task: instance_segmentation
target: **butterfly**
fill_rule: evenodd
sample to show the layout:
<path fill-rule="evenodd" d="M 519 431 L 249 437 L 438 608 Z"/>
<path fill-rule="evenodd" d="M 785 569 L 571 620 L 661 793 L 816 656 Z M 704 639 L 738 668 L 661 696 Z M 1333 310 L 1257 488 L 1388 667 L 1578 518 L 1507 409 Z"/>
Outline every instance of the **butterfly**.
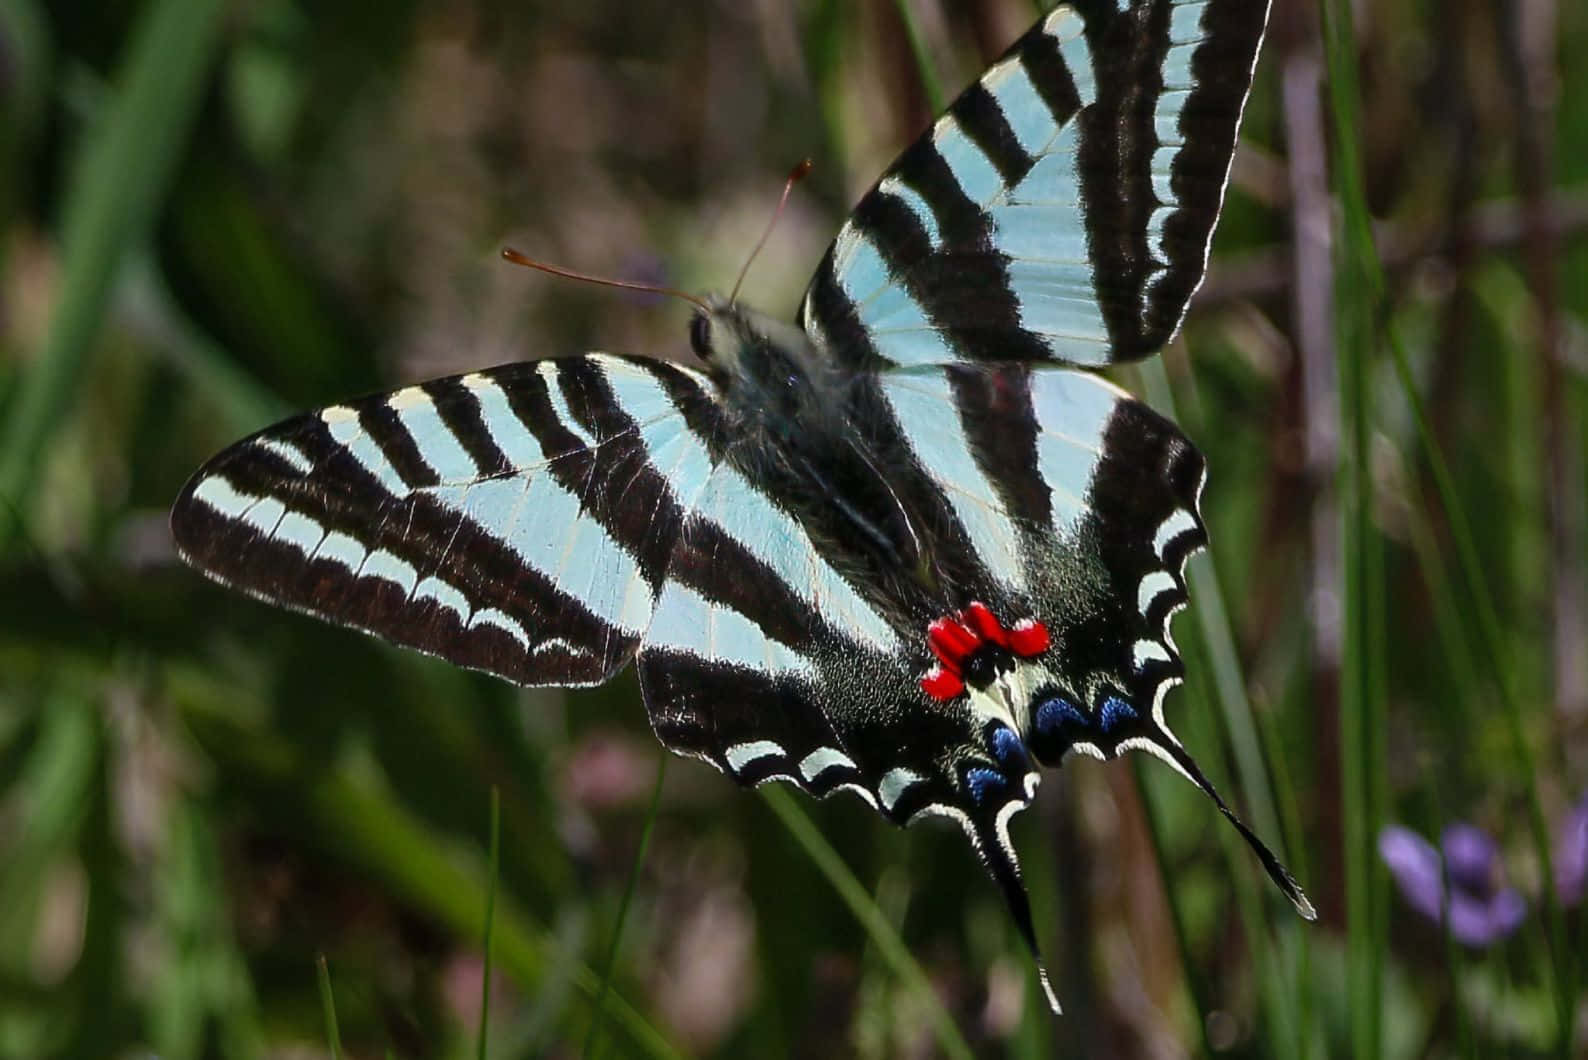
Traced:
<path fill-rule="evenodd" d="M 956 820 L 1002 893 L 1055 1010 L 1008 824 L 1035 796 L 1040 772 L 1075 752 L 1106 759 L 1132 749 L 1153 753 L 1201 789 L 1247 841 L 1277 885 L 1308 919 L 1314 910 L 1288 871 L 1222 800 L 1165 721 L 1164 696 L 1184 673 L 1167 624 L 1186 602 L 1185 559 L 1207 541 L 1199 506 L 1205 460 L 1174 424 L 1087 369 L 1153 355 L 1173 338 L 1202 277 L 1265 24 L 1269 0 L 1071 0 L 1042 18 L 950 106 L 861 199 L 814 275 L 793 326 L 716 295 L 701 299 L 688 333 L 701 367 L 601 353 L 509 364 L 325 408 L 275 425 L 221 452 L 192 477 L 173 506 L 170 526 L 182 557 L 213 578 L 253 594 L 524 685 L 595 686 L 634 664 L 652 729 L 669 750 L 703 759 L 746 787 L 780 779 L 818 797 L 847 790 L 900 826 L 932 814 Z"/>

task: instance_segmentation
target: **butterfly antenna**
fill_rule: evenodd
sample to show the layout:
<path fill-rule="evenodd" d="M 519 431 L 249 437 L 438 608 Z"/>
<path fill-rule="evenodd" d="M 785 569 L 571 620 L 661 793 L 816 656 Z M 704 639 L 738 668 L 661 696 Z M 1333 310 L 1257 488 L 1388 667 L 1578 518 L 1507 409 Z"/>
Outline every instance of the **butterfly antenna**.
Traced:
<path fill-rule="evenodd" d="M 533 259 L 510 247 L 501 250 L 501 256 L 508 262 L 554 275 L 593 284 L 685 299 L 704 312 L 710 313 L 710 307 L 703 299 L 685 292 L 670 288 L 631 281 L 618 280 L 586 274 Z"/>
<path fill-rule="evenodd" d="M 793 188 L 797 183 L 810 173 L 814 163 L 809 159 L 804 159 L 792 169 L 786 181 L 780 200 L 760 238 L 742 267 L 730 294 L 729 302 L 736 302 L 739 291 L 751 265 L 766 243 L 784 209 Z"/>

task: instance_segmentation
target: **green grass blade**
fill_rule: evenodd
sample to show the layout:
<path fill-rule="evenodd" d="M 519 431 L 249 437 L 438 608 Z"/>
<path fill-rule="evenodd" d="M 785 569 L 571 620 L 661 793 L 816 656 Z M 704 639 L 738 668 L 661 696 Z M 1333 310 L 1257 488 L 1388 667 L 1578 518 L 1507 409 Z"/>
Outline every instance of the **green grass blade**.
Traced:
<path fill-rule="evenodd" d="M 1471 526 L 1419 395 L 1406 350 L 1393 329 L 1388 337 L 1396 374 L 1416 426 L 1418 438 L 1438 494 L 1477 621 L 1478 638 L 1499 696 L 1518 776 L 1524 778 L 1523 790 L 1530 836 L 1544 882 L 1553 880 L 1552 840 L 1535 780 L 1540 776 L 1521 702 L 1515 691 L 1501 623 L 1488 585 Z M 1573 1055 L 1572 1041 L 1576 1004 L 1574 955 L 1568 948 L 1565 920 L 1552 886 L 1547 882 L 1539 889 L 1550 946 L 1550 967 L 1557 1022 L 1556 1051 L 1564 1058 Z M 1375 258 L 1368 273 L 1375 292 L 1382 292 L 1383 274 Z"/>
<path fill-rule="evenodd" d="M 760 789 L 766 802 L 858 920 L 878 952 L 894 973 L 923 1002 L 923 1009 L 931 1013 L 933 1035 L 945 1055 L 966 1060 L 973 1056 L 971 1049 L 932 988 L 923 970 L 867 890 L 854 875 L 787 790 L 775 785 Z"/>
<path fill-rule="evenodd" d="M 1377 595 L 1370 459 L 1372 307 L 1367 300 L 1361 262 L 1372 254 L 1372 237 L 1361 175 L 1359 97 L 1354 30 L 1349 2 L 1330 0 L 1324 4 L 1324 42 L 1334 139 L 1334 179 L 1345 223 L 1337 259 L 1336 325 L 1342 443 L 1339 493 L 1342 522 L 1343 591 L 1340 726 L 1341 779 L 1347 914 L 1347 982 L 1353 1055 L 1368 1060 L 1382 1055 L 1384 925 L 1382 919 L 1384 882 L 1374 844 L 1382 822 L 1376 754 L 1382 738 L 1382 700 L 1377 696 L 1373 604 Z"/>
<path fill-rule="evenodd" d="M 490 788 L 488 887 L 483 929 L 481 999 L 477 1045 L 477 1060 L 486 1060 L 489 1019 L 489 1005 L 492 981 L 492 948 L 496 901 L 500 872 L 500 789 L 494 784 Z"/>
<path fill-rule="evenodd" d="M 895 0 L 895 7 L 906 32 L 919 79 L 929 107 L 934 115 L 940 113 L 945 109 L 947 102 L 942 85 L 927 49 L 925 41 L 910 4 L 910 0 Z"/>
<path fill-rule="evenodd" d="M 601 1012 L 615 972 L 623 931 L 645 860 L 658 814 L 665 776 L 668 753 L 664 752 L 658 759 L 656 776 L 638 848 L 626 882 L 600 978 L 600 989 L 594 1001 L 590 1024 L 581 1054 L 588 1060 L 593 1057 L 601 1021 Z"/>
<path fill-rule="evenodd" d="M 1478 641 L 1496 684 L 1518 774 L 1523 782 L 1530 836 L 1545 882 L 1553 878 L 1551 840 L 1536 782 L 1539 774 L 1520 700 L 1515 693 L 1503 630 L 1469 521 L 1423 404 L 1407 353 L 1396 328 L 1384 327 L 1394 369 L 1447 522 L 1476 620 Z M 1351 291 L 1350 331 L 1341 327 L 1342 372 L 1365 403 L 1367 392 L 1366 369 L 1358 361 L 1386 304 L 1384 271 L 1373 242 L 1354 129 L 1360 128 L 1354 37 L 1347 3 L 1325 3 L 1326 48 L 1336 139 L 1336 179 L 1344 220 L 1342 290 Z M 1564 916 L 1548 882 L 1539 890 L 1550 948 L 1550 971 L 1556 1012 L 1556 1053 L 1571 1056 L 1576 1001 L 1574 957 L 1568 947 Z M 1352 430 L 1357 447 L 1350 479 L 1361 506 L 1354 521 L 1363 532 L 1359 554 L 1353 555 L 1348 535 L 1347 666 L 1353 663 L 1350 638 L 1353 630 L 1352 584 L 1364 595 L 1382 588 L 1369 583 L 1377 555 L 1366 543 L 1369 490 L 1366 444 L 1367 408 L 1361 407 Z M 1380 881 L 1361 896 L 1377 908 L 1354 910 L 1380 922 L 1353 949 L 1365 970 L 1373 973 L 1352 996 L 1379 1013 L 1379 956 L 1382 952 L 1382 912 L 1387 900 Z M 1360 741 L 1359 752 L 1376 765 L 1383 756 L 1383 723 L 1376 715 L 1350 735 Z M 1374 699 L 1372 685 L 1382 680 L 1382 667 L 1363 658 L 1361 663 L 1364 701 L 1381 710 L 1382 698 Z M 1371 838 L 1382 819 L 1382 793 L 1368 792 L 1360 809 Z M 1368 622 L 1358 629 L 1362 651 L 1380 640 Z M 1359 778 L 1369 788 L 1383 784 L 1383 768 Z M 1347 768 L 1353 768 L 1352 742 L 1342 739 Z M 1363 563 L 1363 570 L 1351 572 L 1352 562 Z M 1347 850 L 1349 896 L 1351 852 Z M 1348 812 L 1348 829 L 1356 821 Z"/>
<path fill-rule="evenodd" d="M 474 865 L 443 842 L 380 787 L 352 768 L 308 769 L 291 744 L 238 721 L 252 713 L 233 688 L 217 689 L 209 676 L 172 667 L 166 678 L 190 728 L 220 769 L 267 788 L 291 794 L 305 834 L 333 847 L 338 857 L 384 881 L 391 895 L 428 915 L 461 938 L 473 937 L 484 920 L 487 883 L 483 866 Z M 499 902 L 492 919 L 494 947 L 503 967 L 521 983 L 533 985 L 557 977 L 556 964 L 574 963 L 573 983 L 591 998 L 601 993 L 598 974 L 569 955 L 513 905 Z M 680 1052 L 628 1002 L 610 991 L 602 1008 L 627 1037 L 632 1054 L 675 1059 Z"/>
<path fill-rule="evenodd" d="M 1264 744 L 1242 673 L 1234 633 L 1211 549 L 1188 566 L 1189 592 L 1197 618 L 1196 629 L 1211 681 L 1222 732 L 1233 753 L 1241 796 L 1238 802 L 1253 827 L 1295 871 L 1298 867 L 1289 854 L 1276 795 L 1276 783 L 1267 766 Z M 1257 968 L 1267 971 L 1259 976 L 1259 989 L 1270 1018 L 1267 1031 L 1276 1046 L 1301 1034 L 1303 1025 L 1299 983 L 1293 990 L 1281 972 L 1280 955 L 1264 922 L 1251 911 L 1261 907 L 1245 900 L 1253 891 L 1242 872 L 1248 854 L 1245 845 L 1226 835 L 1225 848 L 1237 873 L 1241 914 Z M 1154 407 L 1176 420 L 1174 396 L 1162 359 L 1152 359 L 1137 366 L 1144 393 Z M 1191 954 L 1184 949 L 1185 937 L 1182 931 L 1177 936 L 1185 966 L 1191 969 Z M 1160 861 L 1160 870 L 1167 880 L 1167 867 Z M 1293 799 L 1294 793 L 1286 790 L 1283 797 Z"/>
<path fill-rule="evenodd" d="M 49 438 L 67 413 L 104 316 L 110 293 L 127 252 L 146 236 L 162 202 L 175 165 L 185 145 L 217 48 L 225 4 L 220 0 L 161 0 L 147 9 L 129 47 L 112 102 L 97 119 L 67 188 L 61 243 L 64 274 L 43 347 L 19 381 L 0 440 L 0 496 L 26 513 Z M 0 521 L 0 546 L 9 545 L 19 526 Z"/>
<path fill-rule="evenodd" d="M 1241 671 L 1235 637 L 1212 553 L 1207 551 L 1189 566 L 1190 593 L 1204 647 L 1210 661 L 1216 699 L 1235 761 L 1241 789 L 1243 809 L 1253 827 L 1266 838 L 1283 859 L 1285 851 L 1281 821 L 1259 731 Z M 1161 357 L 1140 363 L 1138 370 L 1148 402 L 1172 419 L 1177 419 L 1173 393 Z"/>
<path fill-rule="evenodd" d="M 316 959 L 316 978 L 325 1023 L 328 1048 L 332 1060 L 340 1060 L 342 1053 L 342 1046 L 335 1007 L 334 998 L 326 957 L 321 953 Z"/>
<path fill-rule="evenodd" d="M 203 399 L 209 401 L 229 429 L 240 434 L 287 417 L 295 409 L 255 378 L 187 316 L 173 296 L 150 251 L 138 247 L 131 253 L 116 311 L 156 349 L 160 351 Z"/>
<path fill-rule="evenodd" d="M 1164 831 L 1163 815 L 1142 771 L 1143 762 L 1133 762 L 1132 775 L 1138 797 L 1145 811 L 1147 831 L 1166 897 L 1170 921 L 1181 963 L 1181 978 L 1191 1005 L 1201 1049 L 1206 1056 L 1214 1052 L 1208 1032 L 1208 1022 L 1203 1015 L 1213 1010 L 1202 987 L 1201 977 L 1195 974 L 1191 962 L 1192 953 L 1185 919 L 1172 887 Z"/>

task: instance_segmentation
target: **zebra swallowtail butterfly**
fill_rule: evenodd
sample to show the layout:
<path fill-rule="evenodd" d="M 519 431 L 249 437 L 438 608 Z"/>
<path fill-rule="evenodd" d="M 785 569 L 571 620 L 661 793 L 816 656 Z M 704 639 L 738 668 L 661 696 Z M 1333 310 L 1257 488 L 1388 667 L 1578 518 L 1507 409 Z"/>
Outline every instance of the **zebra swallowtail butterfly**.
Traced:
<path fill-rule="evenodd" d="M 1204 459 L 1175 425 L 1084 368 L 1148 356 L 1171 340 L 1201 279 L 1267 14 L 1267 0 L 1071 0 L 1039 20 L 866 193 L 819 266 L 793 328 L 713 296 L 694 317 L 689 335 L 703 368 L 600 353 L 494 367 L 332 407 L 278 424 L 222 452 L 194 475 L 173 507 L 172 529 L 182 556 L 211 577 L 254 594 L 525 685 L 597 685 L 634 662 L 652 727 L 666 748 L 706 760 L 745 786 L 783 779 L 818 797 L 847 789 L 898 825 L 941 814 L 962 825 L 1035 955 L 1035 934 L 1008 827 L 1038 787 L 1037 765 L 1056 766 L 1071 751 L 1108 759 L 1127 749 L 1152 752 L 1201 788 L 1251 845 L 1269 874 L 1305 917 L 1314 911 L 1291 876 L 1220 798 L 1165 722 L 1164 695 L 1183 673 L 1167 624 L 1187 598 L 1183 564 L 1206 540 L 1198 506 Z"/>

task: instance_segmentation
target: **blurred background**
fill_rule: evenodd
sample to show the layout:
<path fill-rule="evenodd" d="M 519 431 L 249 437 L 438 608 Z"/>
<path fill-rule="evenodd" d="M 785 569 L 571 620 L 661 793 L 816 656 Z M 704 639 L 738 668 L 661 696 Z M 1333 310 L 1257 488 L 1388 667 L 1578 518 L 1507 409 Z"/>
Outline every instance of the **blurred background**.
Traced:
<path fill-rule="evenodd" d="M 1473 0 L 1277 1 L 1208 281 L 1166 357 L 1117 378 L 1175 416 L 1208 455 L 1211 552 L 1192 561 L 1194 603 L 1174 627 L 1192 675 L 1166 706 L 1183 738 L 1255 828 L 1283 851 L 1323 914 L 1301 923 L 1204 799 L 1157 763 L 1073 761 L 1014 826 L 1064 1017 L 1050 1017 L 997 895 L 952 825 L 897 831 L 850 798 L 818 804 L 769 789 L 746 794 L 701 763 L 674 760 L 650 813 L 660 755 L 630 674 L 597 691 L 521 690 L 224 592 L 175 561 L 165 511 L 187 475 L 219 447 L 290 412 L 440 374 L 594 348 L 687 359 L 686 307 L 531 274 L 499 260 L 504 243 L 572 268 L 694 289 L 729 288 L 795 161 L 816 161 L 747 283 L 746 301 L 787 316 L 847 208 L 950 96 L 1032 22 L 1030 0 L 351 3 L 344 0 L 7 0 L 0 4 L 0 1057 L 474 1056 L 484 1027 L 490 1056 L 1588 1056 L 1583 880 L 1588 854 L 1588 623 L 1583 497 L 1588 243 L 1588 5 L 1547 0 Z M 490 991 L 483 968 L 493 787 L 501 798 Z M 316 966 L 323 956 L 339 1030 L 329 1031 Z M 603 1016 L 594 1016 L 609 952 L 617 953 Z"/>

